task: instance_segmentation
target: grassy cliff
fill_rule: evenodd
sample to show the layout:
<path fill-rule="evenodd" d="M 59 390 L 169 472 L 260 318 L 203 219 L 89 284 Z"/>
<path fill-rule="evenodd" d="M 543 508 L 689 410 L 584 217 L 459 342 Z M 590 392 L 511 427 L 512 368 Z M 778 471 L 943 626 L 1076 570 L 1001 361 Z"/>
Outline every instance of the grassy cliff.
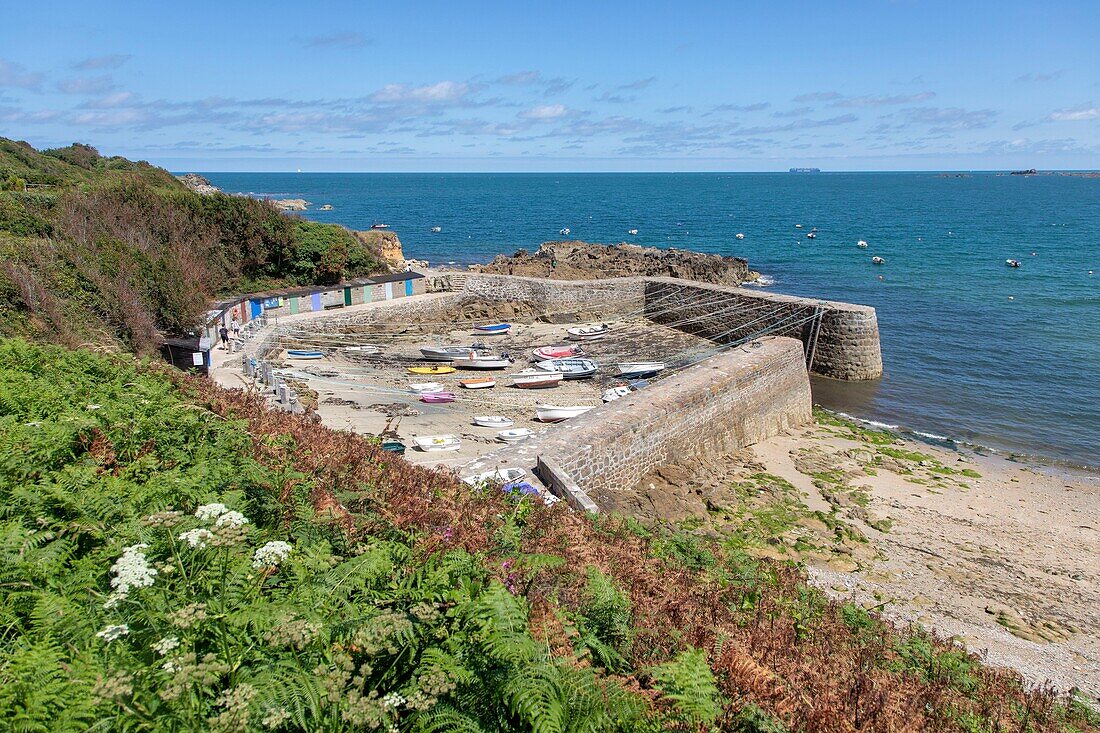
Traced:
<path fill-rule="evenodd" d="M 379 252 L 363 243 L 345 228 L 287 217 L 266 202 L 223 194 L 199 195 L 185 188 L 170 173 L 147 163 L 100 156 L 93 148 L 82 145 L 38 152 L 25 143 L 0 138 L 0 333 L 28 335 L 70 345 L 90 343 L 144 352 L 154 347 L 159 332 L 180 332 L 196 324 L 213 296 L 291 285 L 330 284 L 345 278 L 387 271 Z"/>
<path fill-rule="evenodd" d="M 270 412 L 257 397 L 135 360 L 0 339 L 0 718 L 19 731 L 596 731 L 723 730 L 767 733 L 902 730 L 973 731 L 1096 731 L 1100 718 L 1072 698 L 1026 689 L 1022 681 L 918 630 L 895 630 L 858 606 L 837 603 L 805 585 L 795 567 L 754 558 L 693 533 L 605 518 L 589 518 L 490 486 L 470 488 L 450 475 L 414 467 L 363 437 L 322 428 L 305 416 Z"/>

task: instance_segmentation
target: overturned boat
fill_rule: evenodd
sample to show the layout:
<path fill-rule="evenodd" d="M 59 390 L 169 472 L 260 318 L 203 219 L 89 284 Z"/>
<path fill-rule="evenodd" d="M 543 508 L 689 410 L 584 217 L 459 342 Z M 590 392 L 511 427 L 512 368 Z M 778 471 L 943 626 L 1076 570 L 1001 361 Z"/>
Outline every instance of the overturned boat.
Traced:
<path fill-rule="evenodd" d="M 561 372 L 555 371 L 548 371 L 537 369 L 532 370 L 525 370 L 515 374 L 511 375 L 512 385 L 518 388 L 525 389 L 540 389 L 557 387 L 565 376 Z"/>
<path fill-rule="evenodd" d="M 575 417 L 595 408 L 595 406 L 567 406 L 545 405 L 536 405 L 536 415 L 538 420 L 542 422 L 558 422 Z"/>
<path fill-rule="evenodd" d="M 655 361 L 653 362 L 635 362 L 621 363 L 617 364 L 620 376 L 624 378 L 636 378 L 654 375 L 666 369 L 666 362 Z"/>

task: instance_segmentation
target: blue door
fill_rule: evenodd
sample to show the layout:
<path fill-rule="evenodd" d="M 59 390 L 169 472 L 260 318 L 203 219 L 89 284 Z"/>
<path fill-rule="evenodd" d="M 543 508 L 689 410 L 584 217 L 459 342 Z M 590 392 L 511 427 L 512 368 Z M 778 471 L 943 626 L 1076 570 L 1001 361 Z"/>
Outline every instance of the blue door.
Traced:
<path fill-rule="evenodd" d="M 322 311 L 321 297 L 321 293 L 313 293 L 311 296 L 311 303 L 313 311 Z"/>
<path fill-rule="evenodd" d="M 409 296 L 413 295 L 413 283 L 411 279 L 405 281 L 405 296 Z"/>
<path fill-rule="evenodd" d="M 256 299 L 250 300 L 250 318 L 253 319 L 260 317 L 262 315 L 263 311 L 262 301 Z"/>

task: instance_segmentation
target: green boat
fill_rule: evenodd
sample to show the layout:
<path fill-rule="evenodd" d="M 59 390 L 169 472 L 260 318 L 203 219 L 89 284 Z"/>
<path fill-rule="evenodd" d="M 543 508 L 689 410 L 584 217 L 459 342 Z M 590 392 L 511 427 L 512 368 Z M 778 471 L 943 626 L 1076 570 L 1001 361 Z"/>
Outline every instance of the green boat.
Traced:
<path fill-rule="evenodd" d="M 383 450 L 401 455 L 405 454 L 406 448 L 404 443 L 398 440 L 385 440 L 380 444 Z"/>

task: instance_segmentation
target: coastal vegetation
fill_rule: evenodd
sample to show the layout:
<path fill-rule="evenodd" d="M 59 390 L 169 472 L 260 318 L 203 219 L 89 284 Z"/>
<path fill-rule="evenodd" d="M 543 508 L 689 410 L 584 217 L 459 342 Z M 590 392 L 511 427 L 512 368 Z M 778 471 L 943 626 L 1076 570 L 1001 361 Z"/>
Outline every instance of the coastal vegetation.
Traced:
<path fill-rule="evenodd" d="M 387 271 L 379 252 L 342 227 L 287 217 L 266 201 L 220 193 L 201 195 L 189 190 L 167 171 L 143 162 L 102 156 L 91 146 L 76 144 L 65 148 L 37 151 L 24 142 L 0 139 L 0 334 L 33 336 L 69 345 L 92 343 L 144 353 L 155 347 L 158 332 L 181 333 L 195 326 L 215 296 L 295 285 L 331 284 L 346 278 Z"/>
<path fill-rule="evenodd" d="M 308 416 L 271 412 L 256 395 L 223 389 L 149 361 L 6 339 L 0 347 L 0 715 L 14 731 L 159 730 L 641 731 L 674 730 L 799 731 L 915 730 L 974 731 L 1084 731 L 1100 729 L 1100 718 L 1075 698 L 1027 687 L 1016 674 L 986 666 L 959 646 L 916 629 L 895 629 L 858 604 L 835 602 L 807 585 L 795 565 L 765 559 L 696 531 L 609 517 L 589 517 L 489 486 L 468 487 L 450 474 L 414 467 L 363 437 L 318 426 Z M 743 494 L 792 491 L 774 476 L 758 473 L 742 487 Z M 790 518 L 751 511 L 744 516 L 753 526 L 782 528 Z"/>

